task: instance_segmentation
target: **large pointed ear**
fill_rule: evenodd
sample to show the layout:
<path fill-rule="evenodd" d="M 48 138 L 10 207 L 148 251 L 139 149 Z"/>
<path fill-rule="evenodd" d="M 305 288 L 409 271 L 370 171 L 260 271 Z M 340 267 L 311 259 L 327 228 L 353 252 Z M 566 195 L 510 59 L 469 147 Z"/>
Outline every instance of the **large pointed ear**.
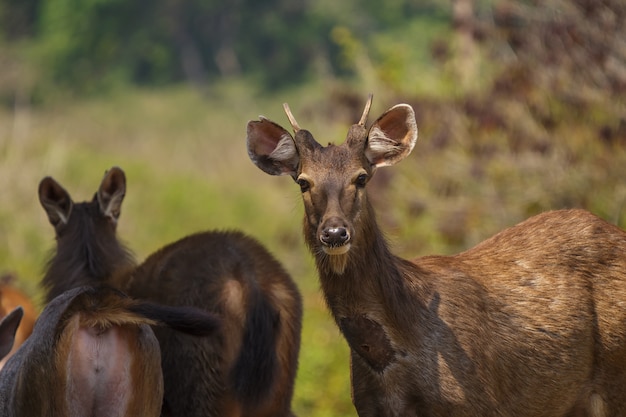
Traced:
<path fill-rule="evenodd" d="M 279 125 L 261 116 L 259 121 L 250 121 L 247 126 L 247 148 L 249 157 L 255 165 L 265 172 L 271 175 L 288 175 L 295 176 L 297 172 L 299 161 L 299 157 L 293 137 L 290 133 Z"/>
<path fill-rule="evenodd" d="M 51 177 L 46 177 L 40 181 L 38 191 L 39 199 L 42 206 L 46 212 L 49 220 L 52 225 L 56 227 L 60 224 L 67 224 L 73 206 L 73 202 L 68 192 L 58 183 Z"/>
<path fill-rule="evenodd" d="M 4 358 L 11 350 L 13 346 L 16 332 L 24 313 L 22 307 L 18 306 L 0 321 L 0 359 Z"/>
<path fill-rule="evenodd" d="M 118 167 L 114 167 L 106 172 L 96 195 L 99 205 L 101 213 L 115 222 L 117 221 L 121 212 L 121 207 L 126 191 L 126 178 L 123 170 Z"/>
<path fill-rule="evenodd" d="M 378 167 L 383 166 L 392 165 L 403 159 L 410 154 L 415 144 L 418 134 L 414 112 L 411 106 L 404 104 L 399 104 L 386 111 L 383 115 L 378 118 L 370 128 L 365 151 L 365 155 L 372 165 Z"/>

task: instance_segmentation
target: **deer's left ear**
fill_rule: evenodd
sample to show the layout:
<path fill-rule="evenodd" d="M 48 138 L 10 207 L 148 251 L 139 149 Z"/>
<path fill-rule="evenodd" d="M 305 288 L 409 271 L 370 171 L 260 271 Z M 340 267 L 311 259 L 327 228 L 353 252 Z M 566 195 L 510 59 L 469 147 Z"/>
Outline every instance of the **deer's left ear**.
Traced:
<path fill-rule="evenodd" d="M 126 180 L 124 172 L 121 168 L 113 167 L 105 173 L 105 175 L 97 192 L 97 198 L 101 213 L 116 222 L 119 217 L 123 200 L 125 196 L 126 188 Z"/>
<path fill-rule="evenodd" d="M 416 142 L 418 134 L 414 112 L 411 106 L 404 104 L 399 104 L 388 110 L 376 120 L 369 130 L 365 152 L 366 157 L 372 165 L 377 167 L 391 165 L 395 164 L 410 154 Z"/>

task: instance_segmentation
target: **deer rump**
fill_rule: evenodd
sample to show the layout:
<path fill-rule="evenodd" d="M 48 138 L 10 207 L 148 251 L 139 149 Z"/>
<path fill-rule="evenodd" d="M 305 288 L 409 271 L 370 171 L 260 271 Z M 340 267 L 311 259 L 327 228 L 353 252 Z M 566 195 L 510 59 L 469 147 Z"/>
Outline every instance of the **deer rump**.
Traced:
<path fill-rule="evenodd" d="M 236 231 L 212 231 L 190 235 L 164 247 L 147 258 L 132 274 L 124 291 L 136 298 L 172 306 L 189 305 L 219 314 L 223 322 L 220 337 L 195 340 L 166 328 L 154 329 L 161 348 L 165 389 L 163 415 L 194 416 L 291 416 L 290 408 L 300 342 L 301 300 L 297 287 L 282 267 L 266 249 L 253 238 Z"/>
<path fill-rule="evenodd" d="M 158 343 L 149 325 L 156 322 L 137 312 L 136 303 L 121 293 L 110 288 L 79 287 L 62 294 L 49 303 L 40 316 L 30 337 L 8 361 L 0 376 L 0 415 L 7 417 L 28 416 L 55 416 L 110 417 L 138 415 L 147 416 L 158 416 L 161 409 L 163 383 L 160 365 L 160 352 Z"/>

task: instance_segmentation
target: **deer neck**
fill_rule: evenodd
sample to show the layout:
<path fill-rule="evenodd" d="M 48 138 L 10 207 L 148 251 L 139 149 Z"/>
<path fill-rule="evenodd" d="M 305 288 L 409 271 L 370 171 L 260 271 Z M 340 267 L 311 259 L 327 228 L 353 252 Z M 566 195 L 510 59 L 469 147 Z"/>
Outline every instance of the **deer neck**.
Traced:
<path fill-rule="evenodd" d="M 354 227 L 355 231 L 354 241 L 349 252 L 343 255 L 343 259 L 334 259 L 322 251 L 317 241 L 315 230 L 307 232 L 307 243 L 314 255 L 322 289 L 328 305 L 336 319 L 363 314 L 365 310 L 380 310 L 391 316 L 397 316 L 394 312 L 402 301 L 398 298 L 398 294 L 403 292 L 405 284 L 402 272 L 404 261 L 392 254 L 384 237 L 378 226 L 373 209 L 368 202 Z"/>
<path fill-rule="evenodd" d="M 109 279 L 118 271 L 127 269 L 134 265 L 134 259 L 130 251 L 117 241 L 106 242 L 82 236 L 78 239 L 59 239 L 57 243 L 57 251 L 48 264 L 47 270 L 42 282 L 47 291 L 46 300 L 50 301 L 63 292 L 83 285 L 110 284 Z"/>

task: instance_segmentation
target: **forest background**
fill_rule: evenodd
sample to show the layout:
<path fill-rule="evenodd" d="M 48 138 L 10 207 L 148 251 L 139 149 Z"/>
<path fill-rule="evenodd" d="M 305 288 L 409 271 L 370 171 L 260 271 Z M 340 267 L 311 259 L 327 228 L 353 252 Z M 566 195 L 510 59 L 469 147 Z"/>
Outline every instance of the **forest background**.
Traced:
<path fill-rule="evenodd" d="M 341 0 L 0 0 L 0 273 L 14 274 L 18 285 L 41 303 L 38 282 L 55 238 L 37 199 L 37 184 L 48 174 L 65 186 L 77 202 L 92 198 L 105 170 L 117 164 L 127 172 L 128 187 L 118 231 L 139 259 L 186 234 L 208 229 L 241 229 L 259 239 L 283 262 L 301 288 L 305 303 L 305 318 L 294 408 L 302 416 L 355 416 L 350 397 L 347 348 L 323 303 L 312 261 L 301 236 L 302 211 L 298 188 L 287 178 L 268 177 L 251 164 L 245 152 L 245 124 L 261 114 L 287 126 L 281 103 L 288 102 L 301 127 L 311 130 L 320 143 L 343 141 L 349 125 L 357 121 L 369 92 L 375 94 L 371 120 L 395 103 L 406 102 L 415 108 L 420 135 L 412 155 L 396 167 L 379 170 L 369 189 L 380 219 L 396 253 L 408 257 L 436 253 L 452 254 L 467 248 L 498 231 L 541 211 L 581 206 L 626 229 L 626 3 L 620 0 Z"/>

